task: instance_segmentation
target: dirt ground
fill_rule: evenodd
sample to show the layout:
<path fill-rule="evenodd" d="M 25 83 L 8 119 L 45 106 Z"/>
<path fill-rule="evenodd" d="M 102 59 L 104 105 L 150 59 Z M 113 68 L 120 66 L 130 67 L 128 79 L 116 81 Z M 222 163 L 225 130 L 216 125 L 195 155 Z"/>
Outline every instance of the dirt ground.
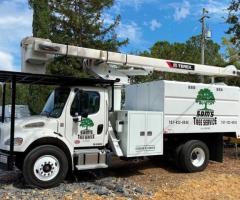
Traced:
<path fill-rule="evenodd" d="M 73 181 L 63 183 L 58 187 L 53 189 L 43 190 L 29 189 L 14 183 L 9 183 L 0 185 L 0 199 L 65 199 L 63 200 L 82 199 L 98 200 L 109 199 L 140 199 L 146 200 L 150 199 L 157 200 L 187 200 L 191 199 L 218 200 L 235 200 L 240 199 L 240 148 L 239 151 L 239 157 L 237 160 L 234 148 L 227 149 L 225 151 L 224 163 L 211 162 L 205 171 L 198 173 L 182 173 L 175 168 L 172 164 L 167 162 L 154 164 L 148 160 L 137 162 L 120 162 L 113 163 L 113 167 L 109 169 L 99 170 L 95 172 L 82 172 L 77 175 L 77 179 Z"/>
<path fill-rule="evenodd" d="M 235 148 L 225 149 L 224 163 L 211 162 L 205 171 L 198 173 L 181 173 L 169 163 L 153 164 L 147 160 L 139 163 L 133 164 L 124 163 L 122 166 L 116 165 L 111 171 L 111 175 L 117 176 L 121 178 L 125 177 L 141 187 L 146 191 L 150 191 L 154 194 L 151 197 L 141 196 L 137 199 L 169 200 L 187 200 L 191 199 L 198 200 L 196 199 L 213 200 L 235 200 L 240 199 L 240 155 L 238 159 L 236 157 Z M 87 196 L 91 199 L 96 199 L 96 196 Z M 106 196 L 98 199 L 108 199 Z"/>

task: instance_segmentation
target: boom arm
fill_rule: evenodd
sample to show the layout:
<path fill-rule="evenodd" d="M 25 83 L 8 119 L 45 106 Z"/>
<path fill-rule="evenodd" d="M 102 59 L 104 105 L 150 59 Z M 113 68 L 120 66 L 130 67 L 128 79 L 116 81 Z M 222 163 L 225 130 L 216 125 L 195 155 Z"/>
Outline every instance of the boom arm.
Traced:
<path fill-rule="evenodd" d="M 114 80 L 117 78 L 121 81 L 115 86 L 114 93 L 114 110 L 121 110 L 121 86 L 130 83 L 129 76 L 142 75 L 146 75 L 155 70 L 156 71 L 170 72 L 186 74 L 193 74 L 213 76 L 239 76 L 240 74 L 236 67 L 232 66 L 228 66 L 224 68 L 213 66 L 207 66 L 198 64 L 179 62 L 168 60 L 145 57 L 112 52 L 93 49 L 73 46 L 61 44 L 53 43 L 49 40 L 37 38 L 29 37 L 22 40 L 21 46 L 22 50 L 22 71 L 30 73 L 45 73 L 46 65 L 57 55 L 78 57 L 86 59 L 84 66 L 87 71 L 95 75 L 95 77 L 100 77 L 106 79 Z M 127 69 L 119 69 L 119 65 Z"/>
<path fill-rule="evenodd" d="M 22 48 L 22 71 L 27 72 L 41 73 L 45 73 L 45 67 L 47 63 L 53 59 L 55 55 L 70 56 L 88 59 L 94 62 L 92 65 L 94 69 L 93 70 L 102 77 L 105 76 L 100 73 L 106 73 L 101 68 L 101 63 L 109 64 L 126 67 L 127 68 L 136 68 L 141 69 L 148 72 L 154 71 L 170 72 L 188 74 L 192 74 L 212 76 L 240 76 L 240 71 L 234 66 L 220 67 L 189 63 L 179 62 L 168 60 L 151 58 L 147 57 L 131 55 L 120 53 L 116 53 L 112 52 L 93 49 L 74 46 L 55 43 L 53 43 L 49 40 L 37 38 L 29 37 L 24 39 L 21 44 Z M 122 71 L 118 70 L 120 73 L 124 73 L 128 75 L 135 74 L 135 72 L 130 70 L 127 71 L 125 70 Z"/>

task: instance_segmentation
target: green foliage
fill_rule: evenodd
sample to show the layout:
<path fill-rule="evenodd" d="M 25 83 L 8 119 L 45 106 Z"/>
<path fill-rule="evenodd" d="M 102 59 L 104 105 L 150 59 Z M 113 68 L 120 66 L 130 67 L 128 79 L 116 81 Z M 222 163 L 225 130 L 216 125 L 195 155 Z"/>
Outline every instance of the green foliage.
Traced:
<path fill-rule="evenodd" d="M 93 127 L 94 125 L 93 121 L 89 118 L 85 118 L 81 121 L 80 126 L 86 128 L 87 131 L 89 127 Z"/>
<path fill-rule="evenodd" d="M 34 8 L 33 9 L 33 36 L 36 37 L 45 38 L 49 38 L 50 30 L 49 31 L 50 19 L 50 11 L 48 5 L 48 0 L 28 0 L 29 2 L 30 7 Z"/>
<path fill-rule="evenodd" d="M 205 105 L 204 110 L 208 110 L 207 105 L 211 105 L 215 103 L 215 99 L 214 95 L 209 89 L 205 88 L 206 89 L 201 89 L 198 94 L 196 99 L 196 103 L 199 103 L 201 105 Z"/>
<path fill-rule="evenodd" d="M 229 65 L 233 65 L 236 66 L 239 70 L 240 68 L 240 53 L 237 47 L 236 48 L 232 42 L 231 41 L 231 37 L 230 39 L 226 38 L 223 38 L 222 41 L 222 43 L 226 49 L 225 52 L 225 59 L 227 60 L 227 64 Z"/>
<path fill-rule="evenodd" d="M 113 5 L 114 0 L 103 0 L 99 1 L 95 0 L 63 0 L 61 1 L 49 0 L 49 5 L 51 13 L 51 34 L 50 39 L 55 42 L 71 44 L 72 45 L 87 47 L 92 48 L 98 48 L 108 50 L 117 51 L 119 46 L 125 44 L 125 41 L 119 42 L 115 33 L 115 29 L 120 21 L 120 17 L 118 14 L 112 24 L 108 25 L 105 24 L 103 18 L 103 11 L 109 8 Z"/>
<path fill-rule="evenodd" d="M 189 39 L 184 43 L 174 43 L 172 44 L 166 41 L 164 41 L 156 42 L 150 49 L 150 54 L 152 57 L 166 59 L 179 61 L 195 63 L 200 63 L 201 61 L 201 36 L 197 35 L 199 36 L 194 36 Z M 222 66 L 224 63 L 223 59 L 219 53 L 220 47 L 219 45 L 211 40 L 207 40 L 206 42 L 205 57 L 205 64 L 209 65 L 213 65 Z"/>
<path fill-rule="evenodd" d="M 100 0 L 102 1 L 94 0 L 28 0 L 30 6 L 33 10 L 33 37 L 48 38 L 54 42 L 72 45 L 117 51 L 120 46 L 127 44 L 128 40 L 119 41 L 115 32 L 115 29 L 118 25 L 120 21 L 120 16 L 116 16 L 116 17 L 112 24 L 106 25 L 103 20 L 103 12 L 108 9 L 113 5 L 114 0 Z M 51 74 L 67 75 L 72 76 L 83 77 L 87 76 L 82 69 L 82 59 L 65 57 L 56 57 L 54 61 L 47 67 L 47 72 Z M 33 113 L 39 113 L 44 105 L 50 87 L 30 86 L 26 91 L 29 97 L 27 101 L 23 104 L 29 104 L 30 108 Z"/>
<path fill-rule="evenodd" d="M 194 36 L 189 39 L 184 43 L 170 43 L 167 41 L 159 41 L 154 44 L 150 49 L 150 51 L 145 51 L 139 54 L 143 56 L 172 60 L 185 62 L 198 63 L 198 65 L 201 61 L 201 36 L 197 35 L 199 36 Z M 198 76 L 194 75 L 184 75 L 180 74 L 168 73 L 155 72 L 149 76 L 145 77 L 141 77 L 141 76 L 134 78 L 134 82 L 142 82 L 154 80 L 158 80 L 160 76 L 162 79 L 172 80 L 198 82 L 200 81 Z M 206 65 L 225 66 L 225 62 L 219 52 L 221 47 L 216 43 L 211 40 L 206 40 L 205 61 Z"/>
<path fill-rule="evenodd" d="M 30 110 L 32 114 L 39 114 L 42 110 L 46 102 L 47 98 L 51 92 L 54 88 L 55 87 L 49 86 L 43 86 L 31 85 L 27 87 L 29 87 L 29 91 L 28 93 L 29 95 L 27 103 L 29 106 Z"/>
<path fill-rule="evenodd" d="M 48 5 L 48 0 L 28 0 L 30 6 L 33 10 L 33 25 L 32 23 L 33 31 L 33 35 L 34 37 L 45 38 L 49 38 L 50 34 L 50 28 L 49 30 L 50 22 L 50 11 Z M 49 87 L 33 86 L 28 86 L 21 86 L 18 90 L 19 91 L 23 90 L 20 88 L 24 87 L 28 89 L 25 89 L 25 93 L 28 94 L 28 98 L 22 98 L 25 100 L 21 103 L 24 104 L 28 104 L 30 109 L 31 113 L 34 114 L 40 113 L 44 105 L 47 96 L 49 92 Z"/>
<path fill-rule="evenodd" d="M 240 56 L 238 48 L 231 42 L 231 38 L 223 38 L 222 41 L 223 46 L 225 49 L 225 53 L 224 55 L 226 63 L 225 65 L 233 65 L 240 69 Z M 223 82 L 227 84 L 228 85 L 239 86 L 240 88 L 240 81 L 239 77 L 229 77 L 225 78 L 221 77 L 223 78 L 217 78 L 218 83 L 219 82 Z"/>
<path fill-rule="evenodd" d="M 53 88 L 54 87 L 48 87 L 44 86 L 40 87 L 40 86 L 27 85 L 17 84 L 16 91 L 16 104 L 19 105 L 28 105 L 31 112 L 31 114 L 37 114 L 41 112 L 47 98 L 50 92 Z M 11 93 L 10 84 L 7 84 L 6 87 L 6 104 L 11 104 Z M 2 95 L 0 95 L 0 102 L 2 102 Z M 0 87 L 0 93 L 2 93 L 2 87 Z"/>
<path fill-rule="evenodd" d="M 30 6 L 34 9 L 33 28 L 33 35 L 36 37 L 42 37 L 51 39 L 54 42 L 78 46 L 114 51 L 118 51 L 119 47 L 128 43 L 129 40 L 119 41 L 115 32 L 115 30 L 120 21 L 120 15 L 116 16 L 112 24 L 106 25 L 103 19 L 103 12 L 114 4 L 114 0 L 62 0 L 29 0 Z M 70 75 L 81 77 L 87 75 L 82 72 L 82 59 L 78 58 L 57 57 L 48 67 L 48 72 L 53 74 Z M 41 33 L 46 26 L 48 31 L 44 31 L 44 34 Z"/>
<path fill-rule="evenodd" d="M 26 104 L 26 103 L 28 100 L 28 95 L 29 97 L 28 91 L 28 87 L 24 85 L 17 85 L 16 88 L 17 93 L 16 94 L 16 104 Z M 7 104 L 11 104 L 11 93 L 10 84 L 6 84 L 6 99 L 5 103 Z M 0 101 L 2 104 L 2 96 L 1 94 L 0 97 Z M 2 94 L 2 87 L 0 87 L 0 93 Z"/>
<path fill-rule="evenodd" d="M 65 57 L 61 56 L 62 57 L 55 58 L 53 62 L 48 65 L 47 69 L 47 73 L 54 74 L 56 74 L 66 76 L 83 77 L 87 77 L 88 75 L 83 71 L 82 64 L 82 59 L 78 58 L 69 57 Z"/>
<path fill-rule="evenodd" d="M 240 48 L 240 0 L 232 0 L 228 8 L 229 13 L 228 17 L 226 21 L 230 26 L 227 32 L 228 34 L 232 34 L 233 36 L 231 40 L 238 48 L 239 50 Z"/>

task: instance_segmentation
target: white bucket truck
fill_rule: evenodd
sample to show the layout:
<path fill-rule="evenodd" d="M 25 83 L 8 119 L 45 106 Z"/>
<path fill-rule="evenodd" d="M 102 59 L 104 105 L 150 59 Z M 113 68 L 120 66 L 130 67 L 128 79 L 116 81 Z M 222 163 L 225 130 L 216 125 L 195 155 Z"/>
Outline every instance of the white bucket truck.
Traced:
<path fill-rule="evenodd" d="M 190 172 L 196 172 L 204 170 L 210 160 L 223 161 L 223 135 L 232 135 L 240 138 L 239 127 L 240 102 L 239 88 L 224 85 L 165 81 L 158 81 L 133 85 L 129 85 L 129 77 L 136 75 L 146 75 L 155 70 L 179 73 L 215 76 L 238 76 L 239 72 L 233 65 L 224 68 L 143 57 L 53 43 L 48 40 L 30 37 L 23 40 L 21 44 L 22 48 L 22 72 L 8 72 L 0 71 L 0 81 L 5 83 L 10 82 L 12 86 L 11 122 L 4 122 L 4 111 L 2 117 L 2 122 L 0 126 L 0 167 L 12 170 L 14 165 L 23 171 L 24 178 L 28 184 L 37 187 L 46 188 L 55 186 L 63 180 L 69 171 L 95 169 L 108 167 L 111 156 L 116 156 L 125 160 L 127 159 L 147 157 L 154 158 L 163 155 L 172 157 L 183 171 Z M 16 83 L 44 85 L 54 85 L 58 86 L 50 95 L 40 115 L 21 119 L 14 119 L 15 113 L 15 105 Z M 44 75 L 46 64 L 57 55 L 73 56 L 84 58 L 83 63 L 86 71 L 90 72 L 98 79 L 84 79 L 69 77 Z M 125 108 L 121 111 L 121 91 L 123 85 L 127 85 L 125 91 Z M 3 111 L 5 102 L 5 90 L 3 90 Z"/>

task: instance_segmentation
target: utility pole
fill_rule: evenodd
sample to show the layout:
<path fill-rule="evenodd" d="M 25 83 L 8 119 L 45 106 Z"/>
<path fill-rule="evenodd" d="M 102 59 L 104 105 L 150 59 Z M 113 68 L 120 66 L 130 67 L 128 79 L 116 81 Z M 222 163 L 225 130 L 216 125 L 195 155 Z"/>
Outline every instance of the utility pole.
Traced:
<path fill-rule="evenodd" d="M 201 44 L 201 64 L 205 64 L 205 48 L 206 32 L 207 32 L 206 29 L 206 18 L 211 18 L 207 15 L 208 13 L 208 11 L 204 8 L 203 7 L 203 11 L 201 19 L 199 21 L 201 22 L 202 26 Z M 201 76 L 201 82 L 204 82 L 204 78 L 205 77 Z"/>
<path fill-rule="evenodd" d="M 202 25 L 202 33 L 201 48 L 201 64 L 205 64 L 205 48 L 206 32 L 206 18 L 210 18 L 208 15 L 207 16 L 208 12 L 204 7 L 203 9 L 203 13 L 201 18 L 200 21 Z"/>

